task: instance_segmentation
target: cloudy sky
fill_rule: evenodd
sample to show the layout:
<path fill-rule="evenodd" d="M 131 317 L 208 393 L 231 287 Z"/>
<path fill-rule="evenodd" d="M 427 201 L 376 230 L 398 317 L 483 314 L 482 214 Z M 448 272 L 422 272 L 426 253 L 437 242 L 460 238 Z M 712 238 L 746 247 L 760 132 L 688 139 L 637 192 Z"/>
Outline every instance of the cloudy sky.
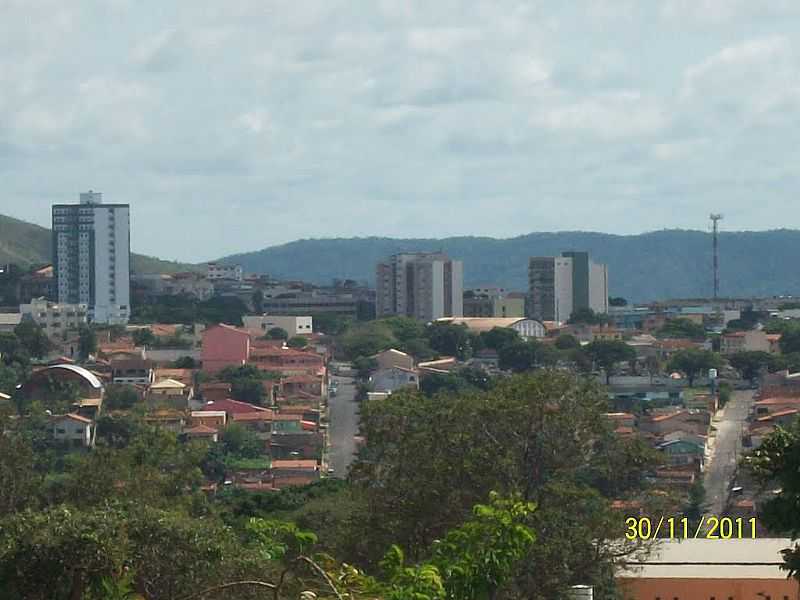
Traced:
<path fill-rule="evenodd" d="M 106 201 L 132 204 L 134 250 L 167 258 L 201 260 L 307 237 L 488 235 L 506 237 L 534 231 L 582 229 L 628 234 L 669 227 L 706 229 L 709 211 L 723 211 L 727 229 L 800 227 L 797 193 L 800 141 L 800 3 L 796 0 L 435 0 L 71 0 L 0 0 L 0 212 L 48 226 L 51 203 L 77 201 L 79 191 L 102 190 Z"/>

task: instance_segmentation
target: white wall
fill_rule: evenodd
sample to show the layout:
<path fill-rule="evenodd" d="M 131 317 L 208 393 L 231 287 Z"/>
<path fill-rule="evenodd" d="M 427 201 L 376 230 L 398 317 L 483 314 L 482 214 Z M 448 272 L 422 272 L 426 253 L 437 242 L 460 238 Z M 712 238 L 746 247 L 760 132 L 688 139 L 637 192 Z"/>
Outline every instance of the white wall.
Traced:
<path fill-rule="evenodd" d="M 591 309 L 597 313 L 608 313 L 608 271 L 606 265 L 589 262 L 589 304 Z"/>
<path fill-rule="evenodd" d="M 453 317 L 463 317 L 463 262 L 454 260 L 451 262 L 452 266 L 452 305 Z"/>
<path fill-rule="evenodd" d="M 243 316 L 243 322 L 244 328 L 253 333 L 259 335 L 263 335 L 271 329 L 276 327 L 286 330 L 289 336 L 304 335 L 310 335 L 313 331 L 313 318 L 310 316 L 289 316 L 267 315 L 259 315 L 255 316 Z"/>
<path fill-rule="evenodd" d="M 130 237 L 130 216 L 128 207 L 112 207 L 99 205 L 94 210 L 95 258 L 95 297 L 93 317 L 96 322 L 122 324 L 126 324 L 130 314 Z M 115 273 L 112 279 L 109 272 L 111 264 L 110 246 L 112 229 L 114 233 L 114 243 L 115 249 L 113 262 Z M 113 210 L 114 222 L 112 227 L 110 216 Z M 114 300 L 110 299 L 112 290 L 114 291 Z"/>
<path fill-rule="evenodd" d="M 573 290 L 572 273 L 573 271 L 572 258 L 568 257 L 556 257 L 554 269 L 555 321 L 562 322 L 568 320 L 572 313 L 573 309 Z"/>

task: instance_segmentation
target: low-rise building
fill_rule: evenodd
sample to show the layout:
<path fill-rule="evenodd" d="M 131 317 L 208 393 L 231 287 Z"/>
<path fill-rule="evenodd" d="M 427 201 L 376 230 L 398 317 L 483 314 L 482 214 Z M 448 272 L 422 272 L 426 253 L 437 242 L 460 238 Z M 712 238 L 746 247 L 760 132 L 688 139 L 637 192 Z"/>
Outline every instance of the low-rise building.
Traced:
<path fill-rule="evenodd" d="M 220 324 L 206 328 L 203 333 L 201 358 L 203 371 L 209 373 L 215 373 L 229 366 L 234 367 L 242 366 L 248 361 L 251 344 L 251 334 L 245 330 L 224 324 Z"/>
<path fill-rule="evenodd" d="M 800 585 L 796 579 L 787 577 L 781 551 L 794 546 L 793 540 L 776 538 L 714 540 L 710 539 L 692 539 L 659 541 L 645 558 L 630 557 L 625 566 L 616 576 L 617 586 L 625 598 L 631 600 L 693 600 L 706 599 L 728 600 L 761 599 L 786 600 L 800 597 Z M 751 534 L 747 530 L 743 538 L 749 538 Z M 745 526 L 750 527 L 749 521 L 745 521 Z"/>
<path fill-rule="evenodd" d="M 379 369 L 383 369 L 397 367 L 408 369 L 414 369 L 414 359 L 410 354 L 394 349 L 389 349 L 372 356 L 372 357 L 376 362 Z"/>
<path fill-rule="evenodd" d="M 770 353 L 776 353 L 780 351 L 779 344 L 780 334 L 769 334 L 762 330 L 751 330 L 747 331 L 739 331 L 723 334 L 720 339 L 720 353 L 727 356 L 740 352 L 747 352 L 758 351 Z"/>
<path fill-rule="evenodd" d="M 113 384 L 127 384 L 150 385 L 154 383 L 154 366 L 150 361 L 142 359 L 127 359 L 111 361 L 112 377 Z"/>
<path fill-rule="evenodd" d="M 244 329 L 256 336 L 263 336 L 271 329 L 278 328 L 283 329 L 291 337 L 299 335 L 311 335 L 313 332 L 313 318 L 309 316 L 250 315 L 242 317 Z"/>
<path fill-rule="evenodd" d="M 62 336 L 69 330 L 76 331 L 87 324 L 88 316 L 88 306 L 84 304 L 59 304 L 50 302 L 44 298 L 37 298 L 26 304 L 20 305 L 20 311 L 24 318 L 30 318 L 40 326 L 49 337 Z"/>
<path fill-rule="evenodd" d="M 21 323 L 23 316 L 21 313 L 0 313 L 0 333 L 13 333 L 16 327 Z"/>
<path fill-rule="evenodd" d="M 464 325 L 471 331 L 478 333 L 487 332 L 495 328 L 509 328 L 517 332 L 522 339 L 537 339 L 546 337 L 546 330 L 543 323 L 535 319 L 511 317 L 502 318 L 462 317 L 446 317 L 437 319 L 437 322 L 449 323 L 456 325 Z"/>
<path fill-rule="evenodd" d="M 370 380 L 372 390 L 378 392 L 387 392 L 391 393 L 406 388 L 419 389 L 419 373 L 414 369 L 408 369 L 401 367 L 392 367 L 378 370 L 371 375 Z"/>
<path fill-rule="evenodd" d="M 167 405 L 181 409 L 186 409 L 193 398 L 193 388 L 173 379 L 163 379 L 152 384 L 149 388 L 147 395 L 147 401 L 152 404 L 157 405 Z"/>
<path fill-rule="evenodd" d="M 64 415 L 54 416 L 51 419 L 52 435 L 56 441 L 68 444 L 74 447 L 91 447 L 94 442 L 94 425 L 92 420 L 88 418 L 74 413 Z"/>
<path fill-rule="evenodd" d="M 241 265 L 231 265 L 215 263 L 207 263 L 206 278 L 211 281 L 224 280 L 228 280 L 241 282 L 243 279 L 243 269 Z"/>

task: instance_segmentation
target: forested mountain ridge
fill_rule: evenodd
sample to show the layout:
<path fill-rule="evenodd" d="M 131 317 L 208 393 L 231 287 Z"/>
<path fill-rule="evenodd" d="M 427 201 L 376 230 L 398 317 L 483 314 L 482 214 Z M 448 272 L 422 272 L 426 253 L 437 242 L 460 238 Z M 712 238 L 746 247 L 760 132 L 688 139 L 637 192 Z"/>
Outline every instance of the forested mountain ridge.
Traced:
<path fill-rule="evenodd" d="M 682 297 L 708 297 L 712 291 L 712 242 L 710 233 L 687 230 L 663 230 L 636 235 L 617 235 L 588 232 L 533 233 L 509 239 L 470 236 L 439 239 L 395 239 L 387 238 L 307 239 L 222 258 L 222 262 L 241 263 L 247 271 L 324 283 L 335 277 L 374 282 L 374 268 L 378 261 L 394 253 L 404 251 L 440 250 L 464 262 L 465 286 L 496 285 L 522 291 L 527 288 L 527 265 L 529 256 L 555 255 L 567 250 L 586 250 L 597 261 L 609 264 L 610 295 L 625 297 L 635 301 Z M 800 230 L 773 230 L 760 232 L 724 232 L 720 234 L 720 264 L 721 294 L 728 296 L 764 296 L 800 293 L 800 271 L 792 266 L 792 258 L 800 256 Z"/>
<path fill-rule="evenodd" d="M 52 243 L 51 230 L 37 225 L 6 216 L 0 214 L 0 264 L 13 263 L 24 267 L 45 264 L 51 262 L 51 247 Z M 137 254 L 132 254 L 132 270 L 141 273 L 168 273 L 194 269 L 192 265 L 163 260 L 149 256 Z"/>

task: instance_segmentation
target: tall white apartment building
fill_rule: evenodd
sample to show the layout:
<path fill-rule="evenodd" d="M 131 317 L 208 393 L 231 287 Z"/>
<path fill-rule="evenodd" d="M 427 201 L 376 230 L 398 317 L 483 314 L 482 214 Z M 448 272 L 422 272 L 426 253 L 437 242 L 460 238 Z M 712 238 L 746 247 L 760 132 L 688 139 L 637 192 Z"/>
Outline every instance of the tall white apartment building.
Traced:
<path fill-rule="evenodd" d="M 565 252 L 559 257 L 531 257 L 529 263 L 529 316 L 538 320 L 564 322 L 568 320 L 574 311 L 585 308 L 590 308 L 596 313 L 603 314 L 608 312 L 608 270 L 605 264 L 594 263 L 586 252 Z"/>
<path fill-rule="evenodd" d="M 80 204 L 57 204 L 52 207 L 53 253 L 55 284 L 59 304 L 86 304 L 89 309 L 89 318 L 92 322 L 112 324 L 126 324 L 130 316 L 130 209 L 128 204 L 102 204 L 102 193 L 90 191 L 80 194 Z"/>
<path fill-rule="evenodd" d="M 452 260 L 443 253 L 404 253 L 394 255 L 384 262 L 377 265 L 376 272 L 376 299 L 377 317 L 396 315 L 408 316 L 427 321 L 431 321 L 445 317 L 463 317 L 463 262 Z"/>

